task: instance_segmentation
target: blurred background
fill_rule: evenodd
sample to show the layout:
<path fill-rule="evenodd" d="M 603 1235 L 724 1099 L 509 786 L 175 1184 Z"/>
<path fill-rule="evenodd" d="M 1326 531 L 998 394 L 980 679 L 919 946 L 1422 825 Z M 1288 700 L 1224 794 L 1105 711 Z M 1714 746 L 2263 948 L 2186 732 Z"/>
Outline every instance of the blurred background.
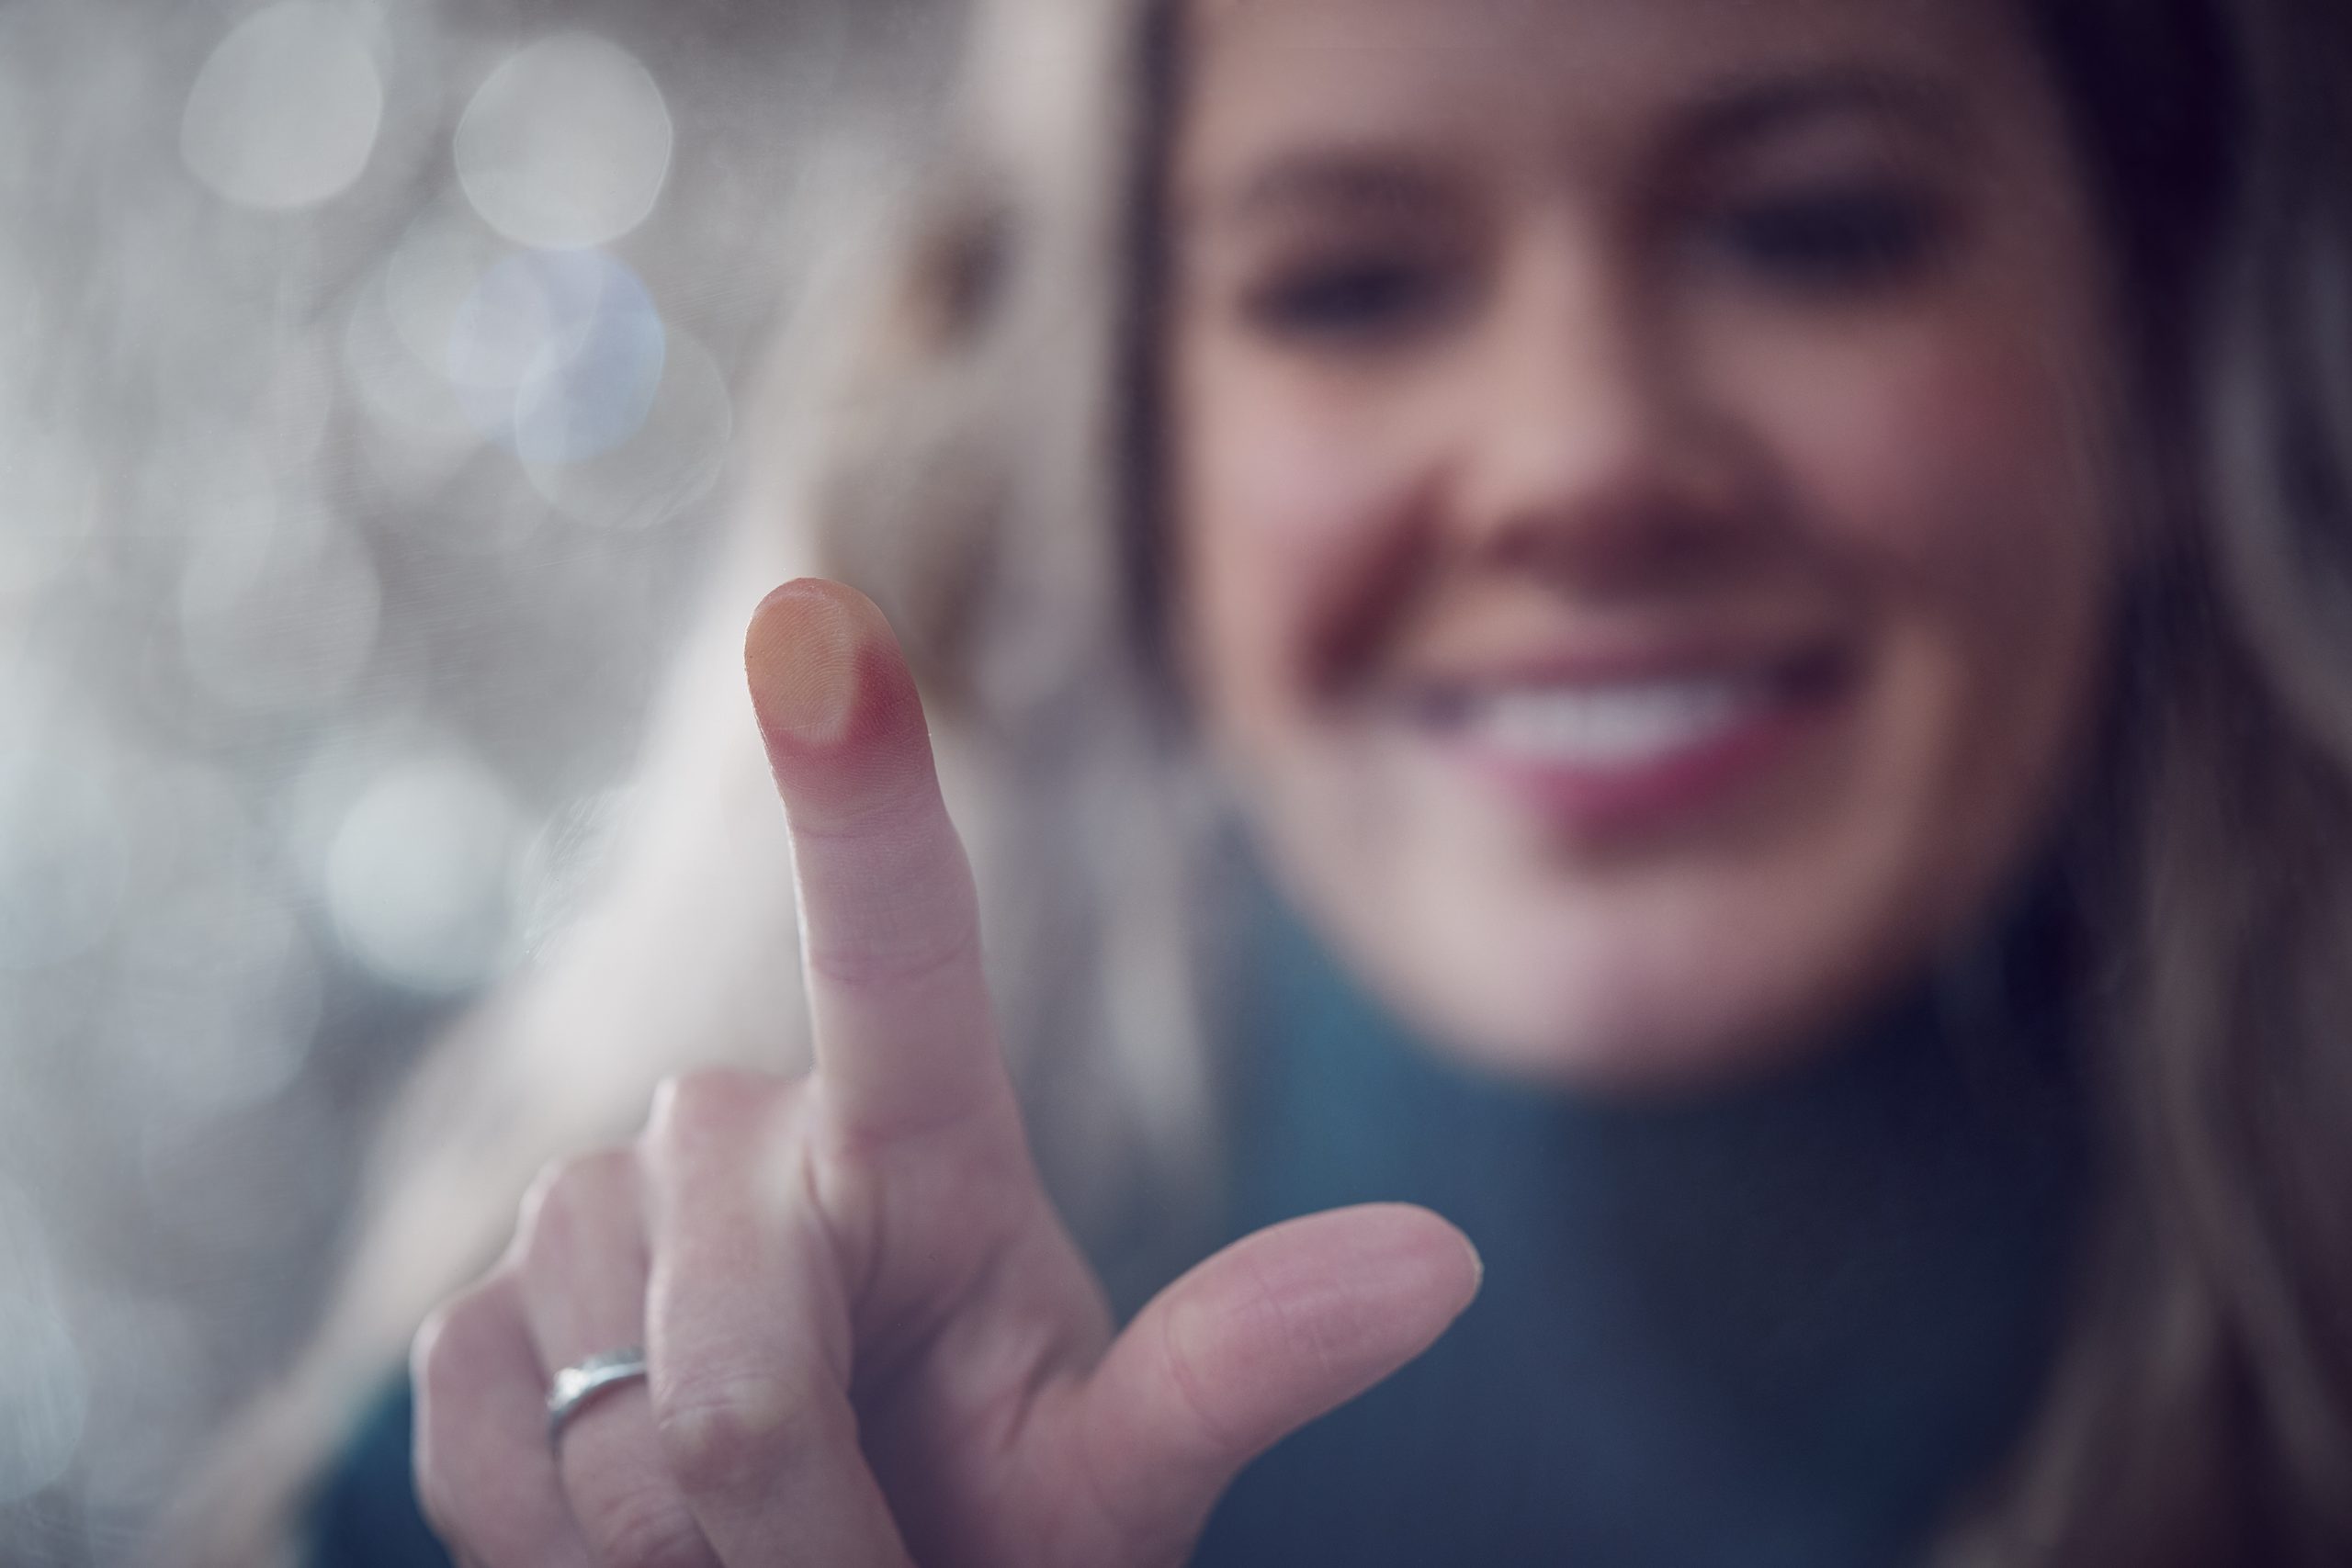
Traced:
<path fill-rule="evenodd" d="M 229 1406 L 287 1355 L 314 1316 L 365 1135 L 424 1043 L 560 924 L 592 870 L 669 644 L 683 628 L 747 444 L 745 403 L 769 330 L 854 208 L 888 186 L 920 107 L 937 99 L 945 0 L 0 0 L 0 1562 L 28 1568 L 116 1562 Z"/>

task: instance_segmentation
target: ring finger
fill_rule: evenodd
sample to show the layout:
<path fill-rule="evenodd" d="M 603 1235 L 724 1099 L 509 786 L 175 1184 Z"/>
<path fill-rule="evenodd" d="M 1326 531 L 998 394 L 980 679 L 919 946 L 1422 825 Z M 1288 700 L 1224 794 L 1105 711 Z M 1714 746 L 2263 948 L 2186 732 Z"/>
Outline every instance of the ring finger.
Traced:
<path fill-rule="evenodd" d="M 518 1272 L 526 1314 L 546 1378 L 602 1354 L 643 1345 L 648 1265 L 642 1198 L 636 1160 L 628 1150 L 610 1150 L 569 1162 L 541 1182 L 528 1206 L 519 1247 Z M 642 1379 L 615 1384 L 587 1397 L 556 1436 L 558 1467 L 582 1535 L 596 1562 L 624 1568 L 713 1568 L 717 1562 L 661 1459 Z"/>

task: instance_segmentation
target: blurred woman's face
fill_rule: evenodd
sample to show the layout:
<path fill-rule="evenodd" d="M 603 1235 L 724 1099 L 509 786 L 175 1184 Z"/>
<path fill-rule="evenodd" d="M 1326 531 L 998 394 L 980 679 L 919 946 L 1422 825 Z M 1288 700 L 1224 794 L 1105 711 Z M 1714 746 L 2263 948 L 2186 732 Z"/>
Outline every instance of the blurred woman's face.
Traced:
<path fill-rule="evenodd" d="M 1691 1087 L 1764 1068 L 1834 1032 L 1971 929 L 2045 834 L 2099 684 L 2115 541 L 2106 482 L 2112 406 L 2105 262 L 2053 93 L 2010 5 L 1930 0 L 1193 0 L 1170 178 L 1168 359 L 1180 649 L 1209 739 L 1237 775 L 1277 874 L 1366 979 L 1431 1035 L 1506 1071 L 1590 1085 Z"/>

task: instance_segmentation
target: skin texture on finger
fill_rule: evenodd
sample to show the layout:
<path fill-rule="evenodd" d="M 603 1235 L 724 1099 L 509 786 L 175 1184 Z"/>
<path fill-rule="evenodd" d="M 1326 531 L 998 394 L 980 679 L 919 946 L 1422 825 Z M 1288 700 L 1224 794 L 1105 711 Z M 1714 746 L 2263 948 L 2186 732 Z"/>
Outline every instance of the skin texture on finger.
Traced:
<path fill-rule="evenodd" d="M 639 1343 L 647 1260 L 644 1217 L 634 1158 L 627 1150 L 605 1150 L 553 1165 L 537 1180 L 524 1201 L 512 1258 L 527 1323 L 548 1373 L 595 1354 Z"/>
<path fill-rule="evenodd" d="M 786 1118 L 799 1106 L 783 1087 L 741 1075 L 709 1075 L 666 1088 L 647 1136 L 650 1219 L 655 1262 L 646 1310 L 660 1452 L 705 1535 L 730 1568 L 903 1568 L 910 1562 L 887 1503 L 862 1451 L 849 1390 L 853 1366 L 849 1304 L 838 1258 L 811 1198 Z"/>
<path fill-rule="evenodd" d="M 1018 1139 L 1018 1119 L 997 1045 L 981 964 L 977 899 L 969 867 L 941 796 L 918 693 L 887 622 L 868 599 L 834 582 L 808 579 L 780 587 L 756 611 L 746 640 L 746 675 L 790 829 L 818 1069 L 844 1133 L 859 1141 L 934 1132 L 952 1123 L 979 1124 L 988 1137 Z"/>
<path fill-rule="evenodd" d="M 1323 1217 L 1250 1238 L 1181 1280 L 1108 1355 L 1108 1309 L 1038 1185 L 989 1017 L 971 874 L 942 801 L 913 681 L 878 610 L 847 588 L 813 580 L 786 585 L 762 605 L 747 637 L 746 671 L 794 844 L 818 1071 L 788 1120 L 750 1085 L 712 1075 L 666 1097 L 645 1146 L 656 1257 L 649 1310 L 657 1426 L 706 1533 L 731 1562 L 903 1562 L 910 1545 L 928 1562 L 1178 1562 L 1231 1473 L 1282 1434 L 1362 1391 L 1428 1346 L 1476 1292 L 1476 1258 L 1460 1235 L 1425 1212 L 1383 1207 Z"/>
<path fill-rule="evenodd" d="M 1425 1350 L 1476 1296 L 1483 1268 L 1461 1232 L 1426 1210 L 1402 1205 L 1372 1205 L 1312 1215 L 1256 1232 L 1197 1266 L 1157 1297 L 1118 1339 L 1091 1380 L 1069 1395 L 1077 1404 L 1064 1427 L 1069 1448 L 1055 1459 L 1064 1474 L 1087 1477 L 1099 1506 L 1139 1562 L 1182 1562 L 1217 1497 L 1243 1465 L 1283 1436 L 1367 1390 Z"/>
<path fill-rule="evenodd" d="M 807 1130 L 811 1170 L 845 1270 L 862 1358 L 886 1363 L 963 1308 L 991 1258 L 1013 1249 L 1044 1260 L 1030 1281 L 1058 1344 L 1083 1343 L 1091 1354 L 1107 1337 L 1107 1322 L 1090 1278 L 1041 1190 L 996 1036 L 980 955 L 976 894 L 967 863 L 944 806 L 914 683 L 888 625 L 868 600 L 838 583 L 808 579 L 780 588 L 756 612 L 746 642 L 751 689 L 792 831 L 817 1069 Z"/>
<path fill-rule="evenodd" d="M 785 1230 L 811 1266 L 834 1269 L 854 1359 L 840 1349 L 832 1389 L 797 1388 L 799 1441 L 813 1450 L 856 1444 L 903 1540 L 933 1562 L 1033 1561 L 1035 1495 L 1010 1501 L 1001 1493 L 1008 1452 L 1035 1391 L 1093 1365 L 1109 1338 L 1109 1310 L 1039 1184 L 990 1017 L 971 873 L 941 795 L 916 687 L 887 623 L 869 601 L 839 584 L 808 579 L 776 591 L 756 613 L 746 641 L 747 676 L 792 836 L 817 1068 L 799 1119 L 804 1190 L 786 1196 L 808 1222 Z M 656 1335 L 664 1335 L 662 1302 L 687 1300 L 685 1264 L 675 1293 L 665 1292 L 666 1261 L 655 1278 Z M 712 1468 L 708 1440 L 684 1438 L 684 1468 Z M 698 1157 L 729 1136 L 707 1130 L 678 1144 Z M 690 1392 L 684 1426 L 713 1424 Z M 739 1425 L 739 1411 L 716 1417 L 721 1432 Z"/>
<path fill-rule="evenodd" d="M 538 1359 L 543 1389 L 557 1371 L 604 1352 L 643 1343 L 648 1260 L 644 1211 L 636 1160 L 629 1151 L 609 1150 L 561 1164 L 540 1179 L 526 1201 L 514 1257 L 517 1289 Z M 677 1486 L 656 1460 L 657 1445 L 645 1385 L 639 1382 L 597 1393 L 566 1425 L 557 1452 L 557 1467 L 578 1529 L 594 1562 L 628 1568 L 715 1568 L 716 1562 Z"/>
<path fill-rule="evenodd" d="M 419 1498 L 435 1530 L 469 1568 L 590 1568 L 594 1560 L 577 1528 L 545 1438 L 545 1386 L 510 1269 L 503 1268 L 488 1280 L 447 1304 L 419 1333 L 411 1359 L 416 1399 L 413 1464 Z"/>

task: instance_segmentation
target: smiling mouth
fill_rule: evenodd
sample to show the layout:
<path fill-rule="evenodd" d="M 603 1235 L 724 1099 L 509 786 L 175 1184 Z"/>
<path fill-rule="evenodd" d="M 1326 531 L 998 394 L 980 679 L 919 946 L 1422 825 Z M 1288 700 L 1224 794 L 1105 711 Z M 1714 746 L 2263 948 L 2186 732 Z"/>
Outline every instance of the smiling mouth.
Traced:
<path fill-rule="evenodd" d="M 1420 727 L 1474 773 L 1565 827 L 1588 834 L 1661 825 L 1722 801 L 1759 778 L 1838 705 L 1854 684 L 1852 661 L 1832 649 L 1781 659 L 1663 671 L 1514 677 L 1451 685 L 1429 694 L 1417 711 Z"/>
<path fill-rule="evenodd" d="M 1770 682 L 1753 675 L 1727 675 L 1580 688 L 1559 687 L 1502 691 L 1466 700 L 1453 728 L 1458 738 L 1496 752 L 1521 757 L 1530 761 L 1596 768 L 1624 768 L 1648 764 L 1714 740 L 1739 728 L 1775 700 Z"/>

